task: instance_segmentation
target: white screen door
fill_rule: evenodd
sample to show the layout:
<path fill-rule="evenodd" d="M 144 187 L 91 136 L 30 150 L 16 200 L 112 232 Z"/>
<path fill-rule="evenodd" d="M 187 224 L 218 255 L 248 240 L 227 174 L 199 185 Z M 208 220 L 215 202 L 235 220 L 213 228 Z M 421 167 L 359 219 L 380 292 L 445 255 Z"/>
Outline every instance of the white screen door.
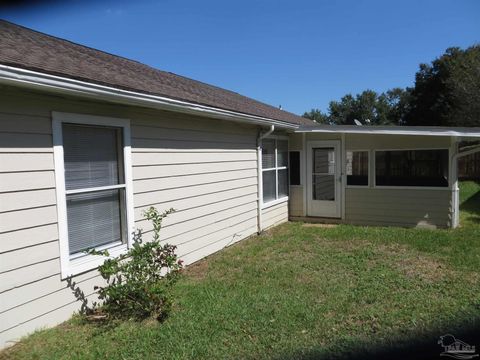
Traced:
<path fill-rule="evenodd" d="M 330 217 L 340 218 L 341 214 L 341 176 L 340 153 L 340 141 L 315 141 L 307 143 L 307 216 Z"/>

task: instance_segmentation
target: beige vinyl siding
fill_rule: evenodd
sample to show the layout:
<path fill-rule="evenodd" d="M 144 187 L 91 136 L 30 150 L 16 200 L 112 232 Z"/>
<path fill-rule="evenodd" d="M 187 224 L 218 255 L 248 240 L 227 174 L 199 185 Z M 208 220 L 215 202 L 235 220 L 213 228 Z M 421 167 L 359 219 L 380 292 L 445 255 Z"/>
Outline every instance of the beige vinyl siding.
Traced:
<path fill-rule="evenodd" d="M 346 188 L 346 208 L 345 214 L 347 222 L 356 224 L 375 225 L 388 225 L 422 227 L 438 227 L 442 228 L 449 227 L 451 223 L 450 213 L 451 209 L 451 192 L 448 190 L 388 189 L 374 189 Z"/>
<path fill-rule="evenodd" d="M 298 217 L 299 216 L 303 216 L 303 210 L 304 212 L 303 203 L 304 203 L 303 198 L 304 197 L 303 190 L 303 186 L 290 186 L 289 201 L 289 215 L 292 216 Z"/>
<path fill-rule="evenodd" d="M 347 187 L 345 197 L 345 220 L 350 223 L 370 225 L 383 225 L 417 227 L 451 227 L 451 215 L 453 210 L 451 206 L 452 193 L 449 188 L 426 189 L 412 188 L 390 188 L 386 187 L 374 188 L 375 167 L 374 160 L 375 154 L 373 150 L 390 149 L 434 149 L 442 148 L 449 149 L 451 140 L 447 137 L 409 136 L 374 135 L 358 135 L 346 134 L 346 150 L 371 150 L 370 163 L 370 187 L 359 188 Z"/>
<path fill-rule="evenodd" d="M 125 118 L 131 119 L 133 179 L 135 225 L 145 230 L 147 239 L 151 236 L 151 225 L 142 220 L 142 211 L 153 205 L 161 211 L 172 207 L 178 210 L 166 219 L 161 234 L 162 240 L 179 246 L 177 252 L 188 264 L 254 234 L 257 229 L 257 164 L 256 147 L 257 127 L 223 121 L 131 107 L 37 94 L 3 87 L 0 105 L 0 347 L 40 327 L 55 325 L 67 319 L 80 305 L 75 299 L 67 282 L 61 281 L 52 141 L 51 112 L 55 111 Z M 93 283 L 102 281 L 94 270 L 74 277 L 75 281 L 86 294 L 93 294 Z M 269 225 L 286 220 L 286 204 L 268 209 L 265 219 Z"/>
<path fill-rule="evenodd" d="M 288 203 L 289 202 L 285 201 L 278 204 L 264 208 L 262 210 L 262 228 L 265 230 L 272 227 L 280 224 L 284 222 L 288 221 L 289 212 L 288 207 Z"/>

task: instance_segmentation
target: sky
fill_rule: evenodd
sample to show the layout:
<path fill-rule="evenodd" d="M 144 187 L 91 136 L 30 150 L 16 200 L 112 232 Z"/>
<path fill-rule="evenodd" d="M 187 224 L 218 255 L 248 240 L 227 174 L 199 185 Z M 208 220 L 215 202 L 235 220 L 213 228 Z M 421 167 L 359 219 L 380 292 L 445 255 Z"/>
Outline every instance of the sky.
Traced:
<path fill-rule="evenodd" d="M 39 1 L 21 2 L 22 6 L 14 5 L 0 7 L 0 18 L 85 45 L 142 62 L 151 66 L 228 89 L 298 114 L 317 107 L 325 112 L 330 101 L 339 99 L 347 93 L 358 93 L 368 88 L 380 92 L 395 87 L 413 86 L 416 72 L 420 63 L 428 63 L 443 53 L 448 47 L 457 46 L 463 48 L 480 43 L 480 0 L 339 0 L 335 1 L 279 0 L 155 0 L 65 0 L 44 2 Z"/>

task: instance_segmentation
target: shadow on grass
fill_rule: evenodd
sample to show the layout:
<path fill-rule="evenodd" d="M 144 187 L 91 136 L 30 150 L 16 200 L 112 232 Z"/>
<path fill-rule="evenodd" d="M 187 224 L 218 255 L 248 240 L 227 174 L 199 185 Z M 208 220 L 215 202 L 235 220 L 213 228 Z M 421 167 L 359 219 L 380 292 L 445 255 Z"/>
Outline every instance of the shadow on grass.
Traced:
<path fill-rule="evenodd" d="M 355 344 L 351 342 L 342 347 L 341 343 L 334 348 L 314 349 L 310 351 L 300 351 L 296 353 L 278 357 L 277 360 L 298 359 L 302 360 L 319 359 L 355 360 L 378 359 L 400 360 L 407 359 L 430 359 L 451 358 L 439 355 L 445 350 L 439 342 L 440 337 L 448 334 L 452 335 L 457 339 L 477 348 L 475 354 L 480 354 L 480 318 L 477 319 L 469 321 L 467 325 L 458 325 L 448 329 L 442 329 L 416 336 L 410 334 L 411 340 L 403 340 L 396 342 L 391 338 L 391 345 L 370 345 L 367 343 Z M 372 342 L 375 342 L 375 335 L 372 334 Z M 479 358 L 478 355 L 472 358 Z M 334 350 L 338 348 L 337 352 Z"/>
<path fill-rule="evenodd" d="M 476 223 L 480 223 L 480 191 L 470 197 L 460 205 L 460 210 L 469 214 L 470 215 L 467 215 L 468 220 Z"/>

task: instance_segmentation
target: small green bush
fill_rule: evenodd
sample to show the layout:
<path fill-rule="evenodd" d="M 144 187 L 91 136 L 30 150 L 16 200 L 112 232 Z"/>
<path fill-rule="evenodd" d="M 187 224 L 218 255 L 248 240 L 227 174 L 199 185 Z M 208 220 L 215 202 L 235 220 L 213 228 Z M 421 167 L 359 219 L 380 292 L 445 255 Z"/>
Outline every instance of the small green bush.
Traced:
<path fill-rule="evenodd" d="M 159 320 L 163 320 L 168 314 L 171 308 L 172 301 L 171 296 L 171 287 L 177 280 L 182 267 L 182 263 L 175 254 L 176 246 L 167 244 L 162 245 L 159 240 L 162 221 L 166 216 L 172 213 L 175 209 L 170 209 L 160 214 L 156 208 L 152 207 L 143 213 L 145 218 L 153 223 L 153 241 L 142 242 L 142 232 L 139 231 L 131 249 L 126 253 L 118 257 L 106 259 L 98 269 L 101 276 L 105 279 L 107 284 L 103 286 L 95 286 L 102 304 L 95 312 L 103 313 L 111 318 L 143 319 L 149 317 L 155 317 Z M 89 254 L 109 256 L 108 252 L 91 250 Z"/>

